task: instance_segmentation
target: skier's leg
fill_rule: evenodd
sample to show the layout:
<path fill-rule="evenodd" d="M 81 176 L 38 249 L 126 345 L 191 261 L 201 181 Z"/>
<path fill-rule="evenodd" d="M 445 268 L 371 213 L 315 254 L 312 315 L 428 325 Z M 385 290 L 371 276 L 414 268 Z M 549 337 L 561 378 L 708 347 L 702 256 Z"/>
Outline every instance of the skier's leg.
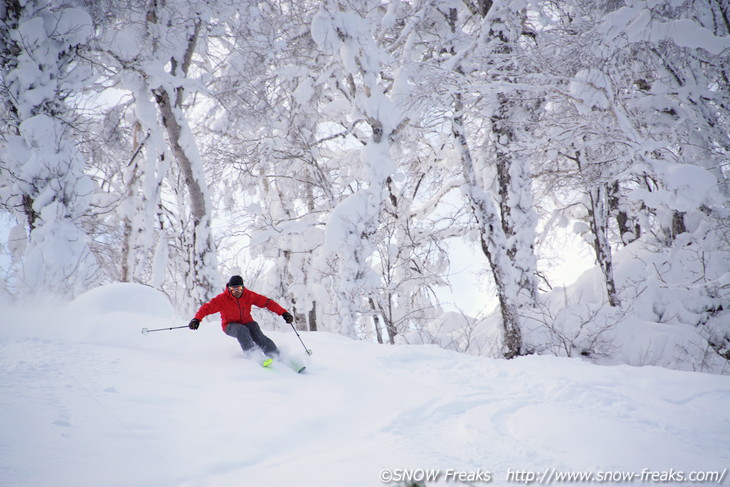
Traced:
<path fill-rule="evenodd" d="M 250 335 L 253 340 L 253 342 L 261 348 L 265 355 L 272 357 L 279 356 L 279 350 L 273 341 L 262 332 L 258 323 L 254 321 L 246 324 L 245 326 L 250 331 Z"/>
<path fill-rule="evenodd" d="M 254 346 L 254 341 L 252 338 L 249 328 L 239 323 L 229 323 L 226 328 L 225 331 L 226 334 L 233 337 L 237 339 L 244 353 L 250 351 Z"/>

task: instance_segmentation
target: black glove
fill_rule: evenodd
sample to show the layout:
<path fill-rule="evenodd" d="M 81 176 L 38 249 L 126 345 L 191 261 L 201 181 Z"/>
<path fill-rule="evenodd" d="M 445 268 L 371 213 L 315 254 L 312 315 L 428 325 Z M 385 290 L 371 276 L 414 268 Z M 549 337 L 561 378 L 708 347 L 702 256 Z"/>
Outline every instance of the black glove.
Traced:
<path fill-rule="evenodd" d="M 193 318 L 190 322 L 188 326 L 189 328 L 193 330 L 197 330 L 200 324 L 200 320 L 196 319 L 198 318 Z"/>
<path fill-rule="evenodd" d="M 281 316 L 288 324 L 291 324 L 294 320 L 293 316 L 288 312 L 284 312 Z"/>

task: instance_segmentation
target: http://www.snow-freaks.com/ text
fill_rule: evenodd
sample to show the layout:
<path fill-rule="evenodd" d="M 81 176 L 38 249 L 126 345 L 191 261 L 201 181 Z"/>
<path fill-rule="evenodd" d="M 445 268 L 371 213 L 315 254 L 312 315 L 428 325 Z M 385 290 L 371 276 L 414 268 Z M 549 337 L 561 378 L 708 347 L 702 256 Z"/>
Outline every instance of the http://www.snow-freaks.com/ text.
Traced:
<path fill-rule="evenodd" d="M 419 468 L 409 469 L 396 469 L 384 469 L 380 471 L 380 479 L 384 484 L 401 483 L 468 483 L 473 484 L 482 483 L 487 484 L 499 479 L 507 483 L 530 485 L 531 484 L 543 485 L 581 483 L 611 484 L 626 483 L 659 483 L 722 484 L 727 476 L 727 468 L 722 470 L 686 471 L 670 469 L 666 470 L 653 470 L 645 468 L 640 471 L 607 470 L 603 471 L 565 471 L 553 468 L 547 468 L 542 471 L 509 468 L 505 475 L 499 476 L 489 470 L 423 469 Z"/>

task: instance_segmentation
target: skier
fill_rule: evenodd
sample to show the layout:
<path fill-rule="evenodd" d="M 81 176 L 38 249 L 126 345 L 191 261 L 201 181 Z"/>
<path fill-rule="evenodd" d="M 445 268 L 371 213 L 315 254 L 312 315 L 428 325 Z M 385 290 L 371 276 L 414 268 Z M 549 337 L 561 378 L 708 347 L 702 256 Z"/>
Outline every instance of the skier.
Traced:
<path fill-rule="evenodd" d="M 277 303 L 263 295 L 254 292 L 244 287 L 242 277 L 233 274 L 226 285 L 226 290 L 209 301 L 202 305 L 188 325 L 190 329 L 197 330 L 202 319 L 208 315 L 220 312 L 223 331 L 238 340 L 244 353 L 248 353 L 257 345 L 268 358 L 276 358 L 279 354 L 278 348 L 272 340 L 263 334 L 258 324 L 251 316 L 251 306 L 264 307 L 281 316 L 288 323 L 293 323 L 293 316 Z"/>

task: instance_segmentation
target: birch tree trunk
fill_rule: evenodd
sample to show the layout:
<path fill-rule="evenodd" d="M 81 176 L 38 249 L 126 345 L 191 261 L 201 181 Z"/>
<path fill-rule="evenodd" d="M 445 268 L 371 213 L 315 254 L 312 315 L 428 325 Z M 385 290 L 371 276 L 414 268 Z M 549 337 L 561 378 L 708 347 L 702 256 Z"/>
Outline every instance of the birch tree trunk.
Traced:
<path fill-rule="evenodd" d="M 215 293 L 216 286 L 208 269 L 215 267 L 215 252 L 210 225 L 210 205 L 206 194 L 207 190 L 203 176 L 195 166 L 188 152 L 191 148 L 189 143 L 187 150 L 183 145 L 183 131 L 191 138 L 190 131 L 179 107 L 172 104 L 169 92 L 162 87 L 155 91 L 155 98 L 163 119 L 163 124 L 168 136 L 170 147 L 183 175 L 187 189 L 190 203 L 191 215 L 193 219 L 193 230 L 189 244 L 189 274 L 191 282 L 195 289 L 196 297 L 202 301 L 206 300 Z"/>
<path fill-rule="evenodd" d="M 490 194 L 490 188 L 480 180 L 469 145 L 465 125 L 465 108 L 461 93 L 455 95 L 452 130 L 460 156 L 466 183 L 465 190 L 476 218 L 483 251 L 489 262 L 497 289 L 504 335 L 503 354 L 506 358 L 516 357 L 522 350 L 522 335 L 520 323 L 520 308 L 534 306 L 537 300 L 536 259 L 533 248 L 536 219 L 532 205 L 531 176 L 527 159 L 521 160 L 520 141 L 516 133 L 520 111 L 520 103 L 525 103 L 507 83 L 506 88 L 496 95 L 497 106 L 489 120 L 488 147 L 495 166 L 497 189 Z M 482 34 L 492 42 L 489 50 L 480 54 L 489 62 L 500 67 L 486 73 L 488 77 L 511 79 L 517 72 L 513 58 L 514 37 L 520 35 L 520 20 L 508 3 L 490 3 L 481 4 L 478 12 L 486 18 L 491 15 L 491 22 L 481 26 Z M 459 75 L 470 76 L 465 67 L 460 64 L 454 68 Z M 448 19 L 453 31 L 457 18 L 453 11 Z M 481 74 L 482 69 L 472 68 Z"/>
<path fill-rule="evenodd" d="M 169 146 L 183 176 L 189 200 L 193 228 L 191 234 L 182 236 L 188 256 L 187 263 L 187 293 L 194 299 L 200 302 L 206 301 L 216 293 L 216 272 L 217 262 L 211 228 L 211 207 L 201 157 L 183 111 L 184 87 L 180 84 L 166 83 L 152 90 L 167 136 Z M 181 60 L 174 57 L 170 60 L 170 73 L 173 78 L 184 79 L 187 75 L 198 40 L 202 20 L 196 19 L 187 39 L 187 45 Z M 156 11 L 148 17 L 152 22 L 157 22 Z"/>
<path fill-rule="evenodd" d="M 590 227 L 594 237 L 592 244 L 596 258 L 603 275 L 608 299 L 610 306 L 615 307 L 621 305 L 619 300 L 613 273 L 613 268 L 612 253 L 608 236 L 608 228 L 609 218 L 607 189 L 605 184 L 598 184 L 597 186 L 589 190 L 588 195 L 590 205 L 589 210 L 589 217 Z"/>
<path fill-rule="evenodd" d="M 478 181 L 471 152 L 463 126 L 463 116 L 459 115 L 453 119 L 452 132 L 456 140 L 463 170 L 466 194 L 477 222 L 483 252 L 487 258 L 496 284 L 504 335 L 503 354 L 507 359 L 519 356 L 522 346 L 522 336 L 519 318 L 519 307 L 516 298 L 519 288 L 518 282 L 510 282 L 512 264 L 506 251 L 507 247 L 506 238 L 497 208 L 489 195 L 485 193 Z M 456 113 L 461 113 L 462 109 L 460 98 L 458 96 L 455 108 Z"/>

